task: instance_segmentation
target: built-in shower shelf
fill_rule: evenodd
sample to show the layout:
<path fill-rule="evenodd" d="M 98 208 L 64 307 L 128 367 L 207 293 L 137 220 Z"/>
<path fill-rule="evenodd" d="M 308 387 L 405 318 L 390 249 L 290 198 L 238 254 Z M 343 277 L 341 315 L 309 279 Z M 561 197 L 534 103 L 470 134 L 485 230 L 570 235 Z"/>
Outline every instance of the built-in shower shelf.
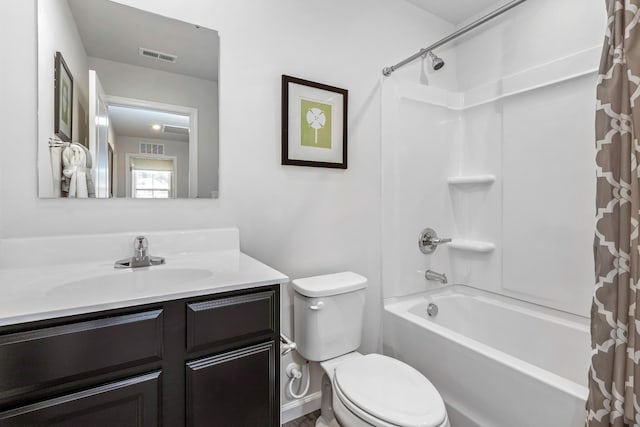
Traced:
<path fill-rule="evenodd" d="M 484 253 L 492 252 L 495 248 L 495 244 L 489 242 L 457 239 L 455 239 L 447 245 L 448 247 L 453 249 Z"/>
<path fill-rule="evenodd" d="M 496 181 L 496 176 L 489 174 L 485 174 L 481 175 L 477 175 L 455 176 L 447 177 L 447 181 L 449 185 L 489 185 Z"/>

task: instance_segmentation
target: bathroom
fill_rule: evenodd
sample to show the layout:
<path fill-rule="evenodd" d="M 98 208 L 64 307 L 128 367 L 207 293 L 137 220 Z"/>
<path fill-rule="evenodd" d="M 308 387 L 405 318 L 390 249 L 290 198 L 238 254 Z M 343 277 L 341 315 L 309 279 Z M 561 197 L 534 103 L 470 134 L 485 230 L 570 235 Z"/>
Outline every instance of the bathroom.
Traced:
<path fill-rule="evenodd" d="M 125 233 L 131 236 L 177 230 L 238 228 L 240 250 L 294 279 L 350 270 L 368 278 L 360 353 L 390 352 L 383 325 L 385 300 L 441 286 L 424 278 L 427 268 L 447 275 L 449 284 L 465 284 L 588 319 L 594 286 L 593 255 L 595 180 L 594 116 L 598 67 L 606 25 L 605 1 L 529 0 L 434 52 L 447 63 L 440 71 L 433 70 L 428 58 L 419 58 L 385 77 L 381 71 L 506 3 L 462 1 L 449 2 L 390 0 L 328 1 L 311 6 L 300 2 L 120 0 L 122 4 L 217 31 L 220 37 L 219 98 L 218 198 L 159 200 L 67 200 L 38 197 L 38 104 L 37 5 L 35 1 L 5 0 L 0 25 L 4 49 L 2 95 L 3 153 L 0 157 L 0 240 Z M 287 166 L 281 165 L 281 75 L 294 76 L 348 90 L 348 169 Z M 280 360 L 281 422 L 288 422 L 319 410 L 322 369 L 317 363 L 310 364 L 311 382 L 306 398 L 294 399 L 287 392 L 286 365 L 305 361 L 293 351 Z M 421 254 L 417 246 L 418 234 L 430 226 L 442 237 L 493 244 L 492 252 L 465 251 L 443 245 L 432 255 Z M 293 289 L 283 285 L 280 294 L 280 330 L 293 339 Z M 492 175 L 495 181 L 484 187 L 447 184 L 448 177 Z M 151 237 L 148 242 L 154 255 L 158 246 Z"/>

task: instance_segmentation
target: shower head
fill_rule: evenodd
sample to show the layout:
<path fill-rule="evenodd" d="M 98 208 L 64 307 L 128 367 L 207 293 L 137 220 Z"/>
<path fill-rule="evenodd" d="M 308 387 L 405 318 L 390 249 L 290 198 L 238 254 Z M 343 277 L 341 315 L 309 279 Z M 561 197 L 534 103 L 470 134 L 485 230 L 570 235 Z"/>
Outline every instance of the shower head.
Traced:
<path fill-rule="evenodd" d="M 426 53 L 429 57 L 431 61 L 432 68 L 436 71 L 441 69 L 445 64 L 444 60 L 439 57 L 432 52 L 430 51 Z"/>

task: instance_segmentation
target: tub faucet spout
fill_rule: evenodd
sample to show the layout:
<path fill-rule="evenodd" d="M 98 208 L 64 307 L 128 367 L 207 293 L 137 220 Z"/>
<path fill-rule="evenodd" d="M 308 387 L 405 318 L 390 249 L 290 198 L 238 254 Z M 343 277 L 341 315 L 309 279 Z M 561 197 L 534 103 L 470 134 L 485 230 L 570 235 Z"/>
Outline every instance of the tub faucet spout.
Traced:
<path fill-rule="evenodd" d="M 446 275 L 446 274 L 442 273 L 438 273 L 434 271 L 428 269 L 425 273 L 425 277 L 427 280 L 434 281 L 438 281 L 442 283 L 443 284 L 447 284 L 448 282 Z"/>

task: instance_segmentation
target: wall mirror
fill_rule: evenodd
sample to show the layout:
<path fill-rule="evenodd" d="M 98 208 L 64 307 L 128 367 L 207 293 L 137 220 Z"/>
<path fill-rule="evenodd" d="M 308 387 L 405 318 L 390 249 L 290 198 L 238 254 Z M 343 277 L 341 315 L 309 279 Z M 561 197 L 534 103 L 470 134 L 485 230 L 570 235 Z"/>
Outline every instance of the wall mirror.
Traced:
<path fill-rule="evenodd" d="M 218 75 L 219 37 L 216 31 L 151 13 L 108 0 L 38 0 L 38 192 L 40 198 L 218 198 Z"/>

